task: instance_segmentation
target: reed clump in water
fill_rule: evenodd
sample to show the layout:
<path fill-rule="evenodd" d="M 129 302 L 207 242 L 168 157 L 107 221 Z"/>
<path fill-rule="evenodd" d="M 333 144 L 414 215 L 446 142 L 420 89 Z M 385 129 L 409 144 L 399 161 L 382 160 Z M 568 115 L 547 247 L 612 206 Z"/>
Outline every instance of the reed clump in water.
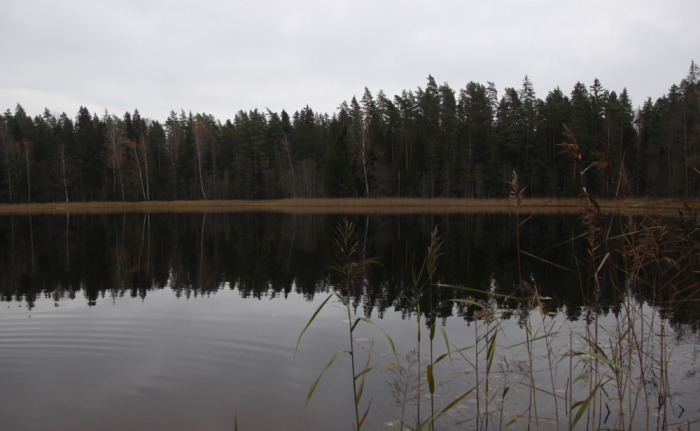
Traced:
<path fill-rule="evenodd" d="M 336 235 L 333 241 L 334 261 L 330 269 L 339 277 L 335 286 L 338 291 L 328 296 L 317 309 L 299 336 L 295 351 L 295 356 L 304 333 L 331 298 L 336 297 L 346 310 L 349 339 L 349 349 L 336 351 L 325 368 L 311 386 L 306 399 L 305 406 L 309 403 L 317 385 L 325 373 L 340 354 L 348 354 L 350 359 L 355 419 L 354 428 L 359 431 L 364 424 L 371 406 L 371 401 L 361 418 L 359 409 L 362 399 L 366 378 L 369 372 L 376 367 L 383 367 L 398 368 L 398 356 L 391 337 L 368 317 L 358 317 L 353 319 L 351 315 L 351 301 L 353 292 L 364 284 L 364 276 L 370 265 L 379 263 L 374 259 L 363 259 L 360 255 L 360 247 L 359 234 L 353 223 L 344 218 L 336 228 Z M 396 363 L 386 363 L 370 366 L 373 348 L 370 347 L 362 372 L 356 372 L 356 351 L 354 346 L 353 333 L 360 322 L 365 322 L 379 329 L 386 337 L 392 348 Z"/>
<path fill-rule="evenodd" d="M 414 430 L 459 429 L 495 430 L 516 427 L 541 430 L 601 429 L 614 430 L 641 429 L 688 429 L 697 421 L 676 398 L 673 388 L 679 377 L 672 372 L 675 342 L 696 329 L 700 316 L 700 229 L 696 212 L 687 204 L 680 209 L 678 227 L 669 226 L 664 220 L 649 216 L 634 218 L 615 205 L 605 208 L 586 188 L 586 173 L 598 171 L 604 185 L 616 197 L 609 202 L 625 202 L 627 177 L 601 145 L 591 170 L 580 165 L 582 159 L 574 135 L 566 128 L 568 142 L 561 146 L 575 163 L 581 187 L 584 234 L 570 241 L 585 241 L 586 255 L 576 257 L 576 268 L 563 268 L 578 273 L 584 304 L 581 324 L 557 319 L 551 299 L 542 296 L 533 277 L 522 272 L 522 259 L 539 258 L 520 249 L 520 236 L 530 217 L 523 216 L 524 193 L 516 172 L 512 174 L 510 206 L 516 227 L 518 281 L 510 290 L 492 283 L 486 290 L 436 283 L 433 278 L 442 248 L 437 228 L 433 231 L 425 260 L 414 279 L 414 296 L 408 299 L 417 315 L 416 349 L 401 364 L 396 356 L 389 390 L 398 415 L 392 415 L 394 428 Z M 435 323 L 435 309 L 460 304 L 474 323 L 472 341 L 463 346 L 449 340 L 443 327 Z M 470 368 L 447 380 L 463 380 L 469 389 L 441 402 L 436 393 L 448 373 L 437 365 L 455 357 Z M 466 292 L 471 295 L 435 304 L 432 299 L 435 289 L 449 289 L 456 294 Z M 421 315 L 429 328 L 429 353 L 421 353 Z M 438 328 L 443 334 L 446 352 L 438 356 L 432 342 Z M 420 405 L 426 391 L 430 402 L 429 413 Z M 356 427 L 362 426 L 367 416 L 359 417 L 356 398 Z M 471 397 L 476 410 L 460 410 Z M 678 315 L 696 323 L 683 327 Z M 420 304 L 428 302 L 428 310 L 421 310 Z M 364 369 L 371 369 L 369 356 Z M 344 244 L 336 242 L 337 250 Z"/>

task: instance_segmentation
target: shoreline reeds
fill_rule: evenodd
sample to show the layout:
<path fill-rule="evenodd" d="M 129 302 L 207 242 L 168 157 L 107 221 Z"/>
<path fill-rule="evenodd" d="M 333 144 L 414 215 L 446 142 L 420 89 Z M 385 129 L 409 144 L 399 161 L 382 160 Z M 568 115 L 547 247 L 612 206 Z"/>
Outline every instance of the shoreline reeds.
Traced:
<path fill-rule="evenodd" d="M 476 430 L 507 429 L 516 424 L 527 430 L 562 429 L 624 430 L 629 429 L 690 429 L 700 418 L 683 418 L 685 408 L 675 401 L 671 381 L 675 342 L 686 332 L 673 333 L 672 312 L 684 306 L 692 308 L 699 319 L 698 300 L 700 285 L 697 257 L 700 251 L 700 230 L 696 208 L 680 201 L 677 210 L 681 221 L 676 232 L 653 217 L 645 217 L 639 222 L 626 212 L 638 201 L 630 199 L 596 200 L 585 188 L 585 170 L 580 169 L 581 156 L 573 134 L 565 127 L 570 143 L 561 144 L 577 165 L 583 198 L 577 201 L 585 234 L 571 239 L 586 241 L 586 254 L 576 258 L 584 304 L 581 327 L 573 328 L 570 322 L 549 321 L 548 298 L 541 296 L 534 278 L 523 273 L 521 259 L 531 255 L 521 249 L 520 230 L 531 217 L 521 217 L 530 212 L 515 170 L 512 175 L 510 200 L 502 203 L 514 214 L 518 275 L 510 296 L 499 293 L 497 288 L 481 289 L 435 283 L 432 278 L 440 253 L 440 237 L 435 226 L 426 258 L 414 280 L 414 302 L 407 298 L 416 312 L 418 381 L 425 379 L 429 389 L 430 413 L 427 418 L 420 416 L 421 384 L 415 385 L 416 397 L 400 397 L 416 400 L 413 420 L 406 418 L 406 402 L 402 404 L 400 417 L 393 416 L 392 430 L 400 424 L 402 429 L 434 431 L 438 419 L 472 393 L 477 408 L 469 419 L 449 425 L 443 420 L 439 427 L 449 429 L 473 421 Z M 452 346 L 443 328 L 436 324 L 433 291 L 437 288 L 466 290 L 476 297 L 450 299 L 438 305 L 462 303 L 473 309 L 474 343 L 465 347 Z M 435 387 L 440 385 L 434 366 L 452 353 L 460 355 L 470 366 L 475 385 L 464 393 L 438 404 L 435 400 Z M 614 174 L 614 163 L 602 144 L 594 165 L 612 189 L 623 190 Z M 429 306 L 423 312 L 429 333 L 429 349 L 424 362 L 421 353 L 421 308 L 419 298 Z M 432 340 L 437 327 L 444 333 L 447 353 L 435 359 Z M 501 388 L 491 382 L 495 358 L 502 358 L 501 372 L 504 376 Z M 517 316 L 519 335 L 507 334 L 502 326 L 513 313 Z M 401 368 L 394 348 L 395 367 L 408 376 L 412 369 Z M 554 411 L 542 412 L 540 400 L 549 403 Z M 670 210 L 670 201 L 658 201 L 653 205 Z M 647 302 L 640 293 L 644 290 L 651 291 L 653 300 Z M 605 312 L 604 304 L 613 301 L 611 313 Z M 371 369 L 371 348 L 364 368 Z M 358 419 L 356 399 L 356 430 L 365 422 Z M 537 325 L 533 319 L 538 313 L 541 320 Z M 600 323 L 607 316 L 610 324 Z M 518 394 L 507 399 L 510 391 Z"/>

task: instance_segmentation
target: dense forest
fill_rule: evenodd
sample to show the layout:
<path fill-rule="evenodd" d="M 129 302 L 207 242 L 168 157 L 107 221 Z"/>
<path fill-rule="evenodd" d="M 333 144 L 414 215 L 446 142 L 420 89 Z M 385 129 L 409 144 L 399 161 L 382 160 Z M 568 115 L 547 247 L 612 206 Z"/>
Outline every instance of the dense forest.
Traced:
<path fill-rule="evenodd" d="M 573 132 L 583 155 L 584 168 L 603 158 L 614 161 L 614 174 L 623 188 L 612 190 L 606 177 L 590 177 L 588 186 L 599 196 L 619 195 L 682 198 L 698 195 L 700 184 L 700 71 L 693 61 L 686 78 L 656 101 L 647 100 L 636 110 L 626 90 L 609 92 L 596 78 L 590 86 L 578 82 L 567 96 L 559 87 L 538 98 L 527 76 L 519 88 L 506 88 L 500 98 L 493 82 L 483 85 L 472 81 L 458 91 L 429 77 L 425 88 L 405 91 L 391 99 L 382 90 L 373 95 L 367 88 L 361 98 L 342 103 L 333 115 L 315 112 L 308 106 L 291 114 L 256 110 L 237 113 L 233 120 L 222 122 L 210 115 L 172 111 L 164 122 L 141 117 L 137 109 L 120 117 L 110 112 L 92 113 L 82 106 L 75 119 L 47 110 L 32 119 L 19 104 L 0 118 L 0 203 L 228 199 L 271 199 L 301 197 L 506 197 L 512 170 L 516 169 L 530 196 L 575 196 L 579 193 L 574 163 L 559 151 L 565 125 Z"/>

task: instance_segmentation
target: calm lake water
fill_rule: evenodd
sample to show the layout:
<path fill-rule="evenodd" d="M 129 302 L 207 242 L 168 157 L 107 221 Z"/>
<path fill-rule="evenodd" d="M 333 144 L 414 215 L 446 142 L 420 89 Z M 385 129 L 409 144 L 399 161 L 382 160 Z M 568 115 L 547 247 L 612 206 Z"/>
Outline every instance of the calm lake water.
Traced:
<path fill-rule="evenodd" d="M 309 388 L 337 350 L 349 348 L 350 338 L 345 307 L 335 298 L 321 311 L 302 338 L 296 358 L 292 358 L 299 335 L 321 302 L 333 292 L 331 238 L 342 215 L 247 213 L 73 214 L 0 216 L 0 414 L 4 430 L 233 430 L 236 416 L 241 430 L 310 430 L 351 429 L 354 418 L 350 355 L 340 355 L 320 382 L 305 411 L 304 406 Z M 590 356 L 566 357 L 569 351 L 586 352 L 586 333 L 595 320 L 601 346 L 614 346 L 621 317 L 630 313 L 603 290 L 598 314 L 591 311 L 584 299 L 591 293 L 575 269 L 586 252 L 584 241 L 569 241 L 583 233 L 579 215 L 534 215 L 521 230 L 521 249 L 538 258 L 522 255 L 522 275 L 546 299 L 547 308 L 529 307 L 530 319 L 524 319 L 518 301 L 446 287 L 432 287 L 433 305 L 457 297 L 498 303 L 499 316 L 489 324 L 464 303 L 439 307 L 434 317 L 449 337 L 450 351 L 478 344 L 479 348 L 453 352 L 436 366 L 435 409 L 443 408 L 477 383 L 484 385 L 487 357 L 483 335 L 498 333 L 497 348 L 489 374 L 489 397 L 467 396 L 438 421 L 437 429 L 472 429 L 485 423 L 476 423 L 476 411 L 491 411 L 491 429 L 509 424 L 508 410 L 531 417 L 539 410 L 542 429 L 568 429 L 570 398 L 582 402 L 590 391 L 586 378 L 568 385 L 588 369 Z M 429 310 L 430 295 L 416 295 L 412 278 L 419 273 L 435 225 L 445 242 L 433 282 L 468 287 L 497 294 L 514 295 L 519 284 L 515 219 L 507 214 L 419 214 L 381 215 L 347 214 L 360 233 L 362 251 L 380 263 L 371 267 L 363 286 L 350 296 L 354 317 L 368 316 L 392 336 L 402 367 L 414 369 L 417 327 L 422 327 L 422 361 L 427 361 L 429 348 L 425 313 L 418 324 L 412 301 Z M 653 365 L 643 371 L 647 384 L 635 401 L 655 400 L 650 409 L 639 409 L 634 423 L 652 430 L 676 422 L 700 419 L 700 346 L 692 314 L 667 315 L 649 306 L 643 295 L 627 302 L 646 317 L 640 319 L 640 334 L 666 334 L 639 344 L 669 339 L 664 351 L 669 355 L 668 402 L 659 407 Z M 368 374 L 360 415 L 371 402 L 366 428 L 387 430 L 403 410 L 396 397 L 397 372 L 381 366 Z M 371 349 L 371 364 L 395 362 L 393 351 L 381 330 L 362 322 L 352 336 L 360 370 Z M 615 410 L 614 402 L 597 399 L 595 420 L 599 428 L 615 427 L 606 410 Z M 535 412 L 530 401 L 531 381 L 525 378 L 528 354 L 534 358 L 533 380 L 539 403 Z M 435 358 L 448 351 L 440 330 L 433 341 Z M 403 418 L 412 425 L 418 412 L 414 401 L 407 406 Z M 535 351 L 529 353 L 521 343 L 529 327 Z M 420 411 L 424 419 L 430 403 L 422 387 Z M 511 387 L 504 409 L 499 408 L 505 387 Z M 595 428 L 583 420 L 578 428 Z"/>

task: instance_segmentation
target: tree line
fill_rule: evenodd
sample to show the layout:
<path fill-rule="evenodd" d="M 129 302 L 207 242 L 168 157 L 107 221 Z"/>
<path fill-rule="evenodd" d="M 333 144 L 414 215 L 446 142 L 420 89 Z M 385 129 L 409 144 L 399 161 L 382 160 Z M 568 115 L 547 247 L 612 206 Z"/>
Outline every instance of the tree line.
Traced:
<path fill-rule="evenodd" d="M 565 126 L 573 132 L 584 159 L 581 166 L 591 166 L 605 158 L 621 186 L 613 190 L 606 176 L 595 177 L 587 186 L 599 196 L 695 197 L 700 189 L 700 70 L 693 61 L 687 76 L 655 102 L 649 98 L 636 110 L 625 88 L 619 94 L 604 88 L 598 78 L 589 86 L 578 82 L 567 96 L 558 86 L 541 100 L 526 75 L 520 88 L 506 88 L 500 97 L 494 83 L 470 83 L 457 91 L 429 76 L 425 88 L 406 90 L 391 99 L 381 90 L 374 95 L 366 88 L 361 99 L 342 103 L 332 116 L 314 111 L 308 106 L 291 114 L 256 110 L 238 112 L 232 120 L 221 121 L 205 113 L 172 112 L 164 122 L 141 117 L 138 110 L 119 116 L 105 110 L 101 115 L 81 106 L 75 119 L 46 110 L 32 119 L 19 104 L 0 118 L 0 203 L 103 201 L 262 199 L 327 197 L 507 197 L 512 170 L 516 170 L 531 197 L 577 196 L 580 184 L 573 162 L 559 152 Z"/>

